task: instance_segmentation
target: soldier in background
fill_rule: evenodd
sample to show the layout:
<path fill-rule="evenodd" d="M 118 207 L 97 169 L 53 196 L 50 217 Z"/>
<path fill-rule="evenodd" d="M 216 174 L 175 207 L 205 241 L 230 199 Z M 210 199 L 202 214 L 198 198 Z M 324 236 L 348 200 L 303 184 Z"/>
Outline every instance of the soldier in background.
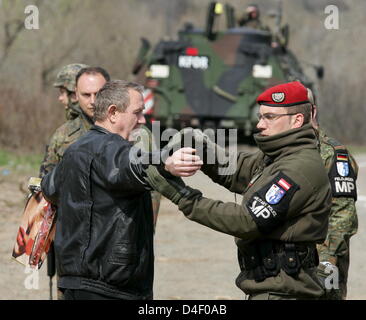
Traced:
<path fill-rule="evenodd" d="M 246 9 L 244 13 L 238 20 L 238 22 L 239 26 L 243 26 L 256 29 L 265 30 L 269 30 L 262 23 L 259 18 L 260 16 L 260 12 L 258 6 L 255 4 L 250 4 Z"/>
<path fill-rule="evenodd" d="M 64 105 L 66 114 L 66 119 L 71 120 L 77 117 L 79 112 L 73 108 L 77 102 L 75 91 L 75 79 L 78 72 L 83 68 L 89 67 L 88 65 L 76 63 L 74 64 L 70 64 L 63 67 L 61 69 L 57 75 L 55 83 L 53 85 L 54 87 L 59 88 L 59 95 L 58 100 Z"/>
<path fill-rule="evenodd" d="M 53 169 L 53 168 L 61 159 L 65 150 L 70 144 L 74 142 L 83 134 L 88 131 L 92 124 L 92 104 L 95 100 L 95 95 L 106 82 L 110 80 L 110 76 L 103 68 L 97 67 L 89 67 L 78 70 L 80 71 L 75 76 L 75 93 L 77 102 L 72 105 L 72 111 L 78 115 L 73 119 L 68 121 L 58 128 L 52 136 L 46 150 L 45 156 L 40 168 L 40 177 L 42 177 Z"/>
<path fill-rule="evenodd" d="M 312 118 L 313 127 L 318 131 L 319 137 L 321 157 L 328 173 L 332 190 L 332 203 L 327 236 L 325 242 L 317 245 L 320 263 L 319 268 L 319 274 L 321 278 L 328 276 L 324 271 L 329 262 L 338 268 L 339 282 L 339 290 L 328 290 L 325 299 L 337 300 L 342 299 L 346 299 L 350 251 L 350 238 L 357 233 L 358 221 L 355 203 L 357 199 L 356 181 L 358 172 L 358 166 L 355 160 L 344 145 L 343 145 L 335 139 L 327 136 L 323 130 L 319 128 L 317 109 L 312 91 L 308 88 L 308 96 L 313 109 Z"/>

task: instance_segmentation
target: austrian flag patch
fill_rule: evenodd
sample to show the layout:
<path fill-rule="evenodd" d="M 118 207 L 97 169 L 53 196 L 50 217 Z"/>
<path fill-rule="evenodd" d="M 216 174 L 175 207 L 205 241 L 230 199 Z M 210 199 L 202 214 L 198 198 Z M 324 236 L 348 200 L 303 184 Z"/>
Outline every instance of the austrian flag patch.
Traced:
<path fill-rule="evenodd" d="M 284 189 L 287 191 L 293 186 L 284 179 L 282 178 L 278 181 L 278 185 L 279 185 Z"/>

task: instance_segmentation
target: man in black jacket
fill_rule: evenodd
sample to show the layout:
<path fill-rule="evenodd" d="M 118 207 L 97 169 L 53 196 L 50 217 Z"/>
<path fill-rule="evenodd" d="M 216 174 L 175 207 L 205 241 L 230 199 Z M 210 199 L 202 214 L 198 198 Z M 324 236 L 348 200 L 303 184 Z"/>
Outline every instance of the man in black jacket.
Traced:
<path fill-rule="evenodd" d="M 92 129 L 67 149 L 61 162 L 42 181 L 42 190 L 46 198 L 57 206 L 57 225 L 55 239 L 56 262 L 59 273 L 58 287 L 63 291 L 66 299 L 152 299 L 153 271 L 154 256 L 153 251 L 153 217 L 150 192 L 151 188 L 144 182 L 142 165 L 130 159 L 132 145 L 129 141 L 131 133 L 146 121 L 143 114 L 144 104 L 142 94 L 143 89 L 140 85 L 119 80 L 115 80 L 106 83 L 98 93 L 95 103 L 94 117 L 95 123 Z"/>

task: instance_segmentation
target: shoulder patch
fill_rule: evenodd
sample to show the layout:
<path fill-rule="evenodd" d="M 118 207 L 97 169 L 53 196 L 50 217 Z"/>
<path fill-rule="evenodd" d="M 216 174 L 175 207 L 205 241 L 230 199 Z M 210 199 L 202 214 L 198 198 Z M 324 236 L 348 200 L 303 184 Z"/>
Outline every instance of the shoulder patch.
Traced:
<path fill-rule="evenodd" d="M 290 202 L 295 192 L 299 189 L 298 185 L 282 172 L 279 172 L 272 181 L 253 194 L 250 200 L 246 204 L 247 209 L 257 225 L 259 230 L 263 233 L 269 233 L 285 220 L 288 210 Z"/>
<path fill-rule="evenodd" d="M 357 199 L 356 176 L 352 166 L 351 166 L 348 152 L 344 149 L 339 150 L 335 149 L 335 153 L 333 163 L 329 172 L 329 178 L 332 190 L 333 197 L 347 197 L 354 198 L 356 201 Z"/>

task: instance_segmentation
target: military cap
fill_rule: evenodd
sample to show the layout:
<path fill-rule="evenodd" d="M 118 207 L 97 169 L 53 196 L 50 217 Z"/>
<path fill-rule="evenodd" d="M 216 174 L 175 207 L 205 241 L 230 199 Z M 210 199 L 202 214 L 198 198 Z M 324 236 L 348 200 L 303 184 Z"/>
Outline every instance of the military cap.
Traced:
<path fill-rule="evenodd" d="M 57 74 L 55 83 L 52 85 L 55 87 L 65 87 L 68 91 L 73 92 L 75 91 L 75 84 L 76 86 L 75 79 L 77 74 L 80 70 L 90 66 L 83 64 L 76 63 L 74 64 L 70 64 L 63 67 L 61 69 Z"/>
<path fill-rule="evenodd" d="M 295 81 L 283 84 L 272 87 L 268 89 L 258 96 L 256 100 L 258 104 L 265 105 L 275 107 L 288 107 L 306 103 L 309 103 L 309 101 L 306 87 L 302 85 L 299 81 Z"/>

